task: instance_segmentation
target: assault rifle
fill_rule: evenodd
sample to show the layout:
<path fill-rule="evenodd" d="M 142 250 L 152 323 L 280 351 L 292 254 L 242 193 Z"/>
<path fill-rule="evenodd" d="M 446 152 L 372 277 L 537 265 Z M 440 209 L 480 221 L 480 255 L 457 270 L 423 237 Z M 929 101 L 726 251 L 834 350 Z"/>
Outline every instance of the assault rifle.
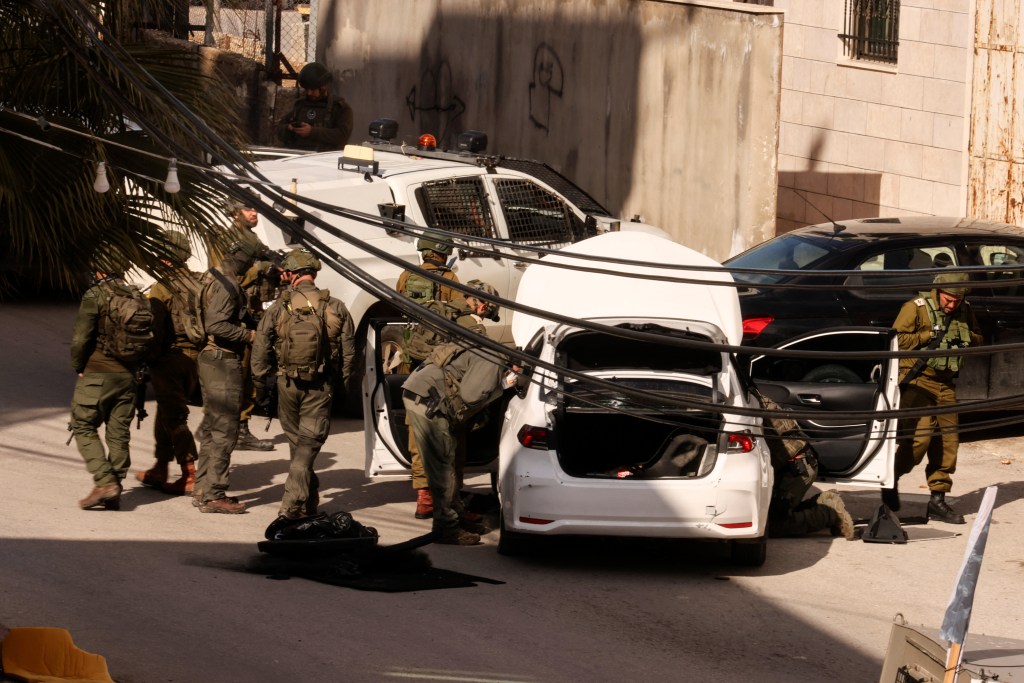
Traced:
<path fill-rule="evenodd" d="M 141 423 L 149 415 L 145 407 L 146 391 L 145 387 L 148 379 L 146 372 L 146 365 L 142 365 L 136 370 L 134 379 L 136 384 L 134 404 L 136 413 L 136 426 L 137 430 L 141 428 Z"/>

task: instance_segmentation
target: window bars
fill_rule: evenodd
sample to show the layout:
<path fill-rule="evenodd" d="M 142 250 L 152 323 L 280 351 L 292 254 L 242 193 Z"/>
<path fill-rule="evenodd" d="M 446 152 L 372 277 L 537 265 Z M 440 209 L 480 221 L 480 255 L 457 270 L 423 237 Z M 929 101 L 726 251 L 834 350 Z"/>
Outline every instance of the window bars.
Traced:
<path fill-rule="evenodd" d="M 455 178 L 425 183 L 416 191 L 429 226 L 461 234 L 471 237 L 495 237 L 494 223 L 481 180 L 477 178 Z"/>
<path fill-rule="evenodd" d="M 838 34 L 844 45 L 844 53 L 852 59 L 894 64 L 897 62 L 900 0 L 845 0 L 845 33 Z"/>

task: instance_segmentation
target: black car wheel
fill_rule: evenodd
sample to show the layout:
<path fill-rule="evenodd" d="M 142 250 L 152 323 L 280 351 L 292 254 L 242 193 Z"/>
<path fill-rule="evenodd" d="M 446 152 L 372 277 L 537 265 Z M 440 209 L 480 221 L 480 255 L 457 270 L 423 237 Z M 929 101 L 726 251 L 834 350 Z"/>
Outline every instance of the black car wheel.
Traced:
<path fill-rule="evenodd" d="M 801 381 L 805 382 L 828 383 L 862 383 L 861 378 L 852 370 L 845 366 L 836 364 L 829 364 L 814 368 L 805 374 Z"/>

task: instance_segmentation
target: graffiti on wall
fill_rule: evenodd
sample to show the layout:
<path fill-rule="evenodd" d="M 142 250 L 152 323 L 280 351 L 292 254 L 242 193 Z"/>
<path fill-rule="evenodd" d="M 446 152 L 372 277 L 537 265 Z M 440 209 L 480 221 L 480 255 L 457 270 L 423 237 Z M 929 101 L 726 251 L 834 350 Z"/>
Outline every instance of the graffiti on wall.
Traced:
<path fill-rule="evenodd" d="M 561 98 L 563 93 L 564 72 L 560 58 L 551 46 L 542 42 L 535 50 L 532 73 L 532 79 L 529 85 L 529 120 L 537 127 L 549 133 L 552 98 Z"/>
<path fill-rule="evenodd" d="M 426 69 L 421 73 L 419 83 L 413 86 L 406 98 L 411 120 L 415 122 L 418 118 L 425 130 L 437 125 L 439 143 L 448 139 L 449 128 L 464 112 L 466 108 L 464 101 L 454 91 L 450 64 L 445 58 L 432 67 Z"/>

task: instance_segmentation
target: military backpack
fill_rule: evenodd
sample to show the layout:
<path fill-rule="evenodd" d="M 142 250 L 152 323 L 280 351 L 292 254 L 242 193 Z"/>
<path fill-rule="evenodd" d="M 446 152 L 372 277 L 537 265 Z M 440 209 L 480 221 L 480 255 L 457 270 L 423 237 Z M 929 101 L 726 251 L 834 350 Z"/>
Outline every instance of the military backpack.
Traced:
<path fill-rule="evenodd" d="M 409 358 L 416 361 L 422 361 L 430 355 L 435 346 L 449 341 L 451 336 L 427 324 L 421 323 L 413 323 L 405 328 L 403 332 L 403 349 Z M 469 315 L 469 309 L 435 299 L 423 304 L 424 307 L 454 323 Z M 466 328 L 481 334 L 487 334 L 482 325 L 475 324 Z"/>
<path fill-rule="evenodd" d="M 277 322 L 276 333 L 276 353 L 279 370 L 287 377 L 309 381 L 321 378 L 327 371 L 331 352 L 330 339 L 340 333 L 342 322 L 336 312 L 328 306 L 330 295 L 328 290 L 302 290 L 292 289 L 284 292 L 278 300 L 282 310 Z"/>
<path fill-rule="evenodd" d="M 206 338 L 203 316 L 203 304 L 202 297 L 206 290 L 207 278 L 198 281 L 191 272 L 182 272 L 173 278 L 171 291 L 172 295 L 170 309 L 174 329 L 176 334 L 183 335 L 193 344 L 200 346 L 205 342 Z"/>
<path fill-rule="evenodd" d="M 424 304 L 439 299 L 441 285 L 412 270 L 406 279 L 401 293 L 405 296 L 420 304 Z M 424 264 L 422 267 L 437 275 L 444 277 L 452 270 L 446 266 Z"/>
<path fill-rule="evenodd" d="M 103 353 L 123 363 L 131 365 L 143 362 L 151 352 L 154 338 L 153 327 L 153 316 L 148 301 L 137 287 L 117 281 L 111 281 L 100 284 L 100 289 L 103 294 L 100 306 L 100 323 L 98 345 Z"/>

